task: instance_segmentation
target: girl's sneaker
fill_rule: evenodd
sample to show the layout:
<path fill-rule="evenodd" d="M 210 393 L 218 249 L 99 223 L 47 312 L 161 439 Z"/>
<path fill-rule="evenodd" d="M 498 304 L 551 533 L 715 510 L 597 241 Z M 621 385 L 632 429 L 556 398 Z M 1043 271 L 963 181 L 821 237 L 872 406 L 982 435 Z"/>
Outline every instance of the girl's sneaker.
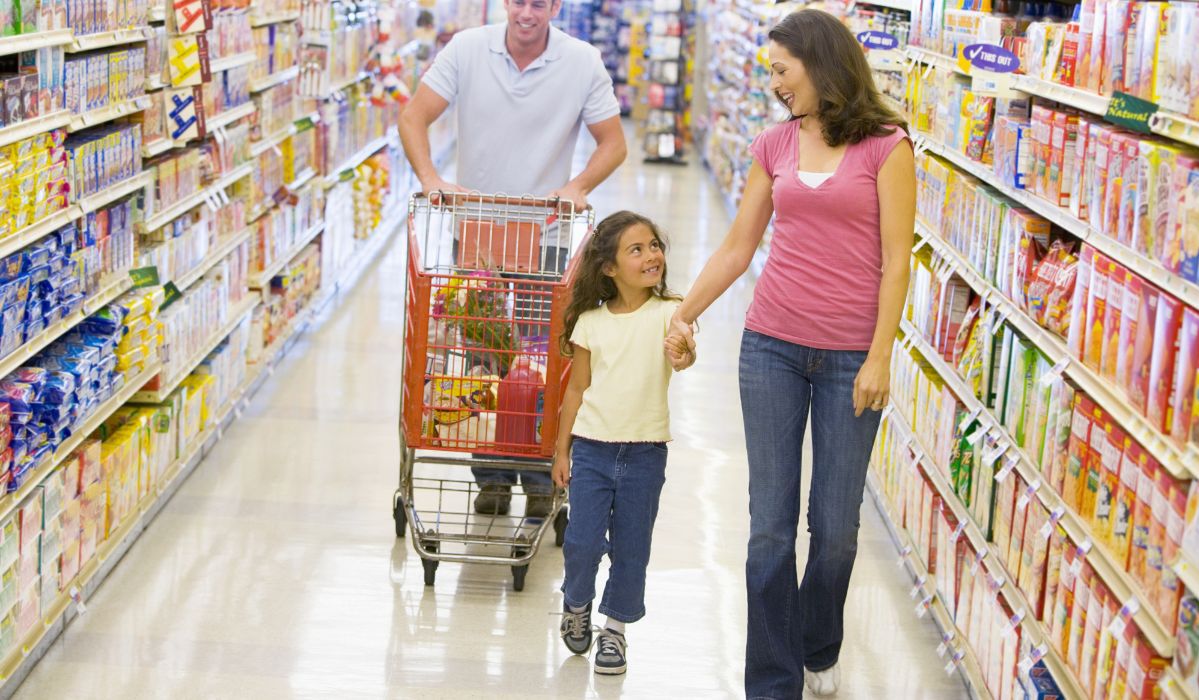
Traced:
<path fill-rule="evenodd" d="M 600 633 L 598 639 L 598 649 L 595 659 L 595 673 L 606 675 L 617 675 L 625 673 L 627 667 L 626 652 L 627 644 L 624 634 L 605 628 Z"/>
<path fill-rule="evenodd" d="M 805 670 L 804 677 L 806 687 L 814 696 L 821 697 L 835 696 L 839 688 L 841 677 L 839 665 L 835 665 L 822 671 L 815 671 Z"/>
<path fill-rule="evenodd" d="M 572 612 L 564 601 L 563 605 L 562 622 L 560 628 L 561 636 L 568 649 L 574 654 L 579 655 L 587 653 L 592 643 L 593 635 L 591 623 L 591 602 L 587 605 L 584 611 L 577 613 Z"/>

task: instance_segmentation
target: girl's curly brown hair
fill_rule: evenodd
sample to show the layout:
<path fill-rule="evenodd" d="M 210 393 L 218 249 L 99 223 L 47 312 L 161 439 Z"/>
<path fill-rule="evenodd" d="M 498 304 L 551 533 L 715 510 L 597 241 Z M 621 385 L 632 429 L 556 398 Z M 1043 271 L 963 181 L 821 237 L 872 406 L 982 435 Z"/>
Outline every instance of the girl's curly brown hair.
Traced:
<path fill-rule="evenodd" d="M 821 10 L 805 9 L 790 14 L 771 29 L 767 37 L 781 46 L 802 64 L 820 97 L 817 114 L 823 126 L 824 141 L 831 147 L 858 143 L 869 137 L 889 135 L 896 127 L 908 131 L 907 122 L 883 104 L 864 53 L 854 36 L 839 19 Z"/>
<path fill-rule="evenodd" d="M 613 279 L 604 272 L 605 265 L 615 264 L 622 234 L 631 227 L 640 224 L 648 228 L 658 242 L 663 255 L 663 269 L 660 281 L 651 291 L 652 295 L 662 299 L 681 300 L 679 296 L 671 292 L 667 285 L 667 265 L 665 259 L 667 244 L 657 225 L 644 216 L 628 211 L 620 211 L 607 217 L 597 224 L 582 251 L 571 289 L 571 301 L 565 313 L 565 329 L 560 338 L 560 348 L 563 356 L 573 356 L 573 348 L 570 339 L 581 315 L 616 297 L 617 288 Z"/>

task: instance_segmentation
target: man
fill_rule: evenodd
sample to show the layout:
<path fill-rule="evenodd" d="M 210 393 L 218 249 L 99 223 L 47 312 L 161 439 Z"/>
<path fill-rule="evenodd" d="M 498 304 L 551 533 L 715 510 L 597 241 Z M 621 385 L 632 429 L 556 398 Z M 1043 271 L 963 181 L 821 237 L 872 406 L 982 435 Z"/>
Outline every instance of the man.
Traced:
<path fill-rule="evenodd" d="M 556 198 L 573 204 L 577 212 L 587 207 L 587 196 L 625 160 L 627 150 L 614 89 L 597 49 L 554 28 L 551 23 L 561 11 L 562 0 L 504 0 L 508 22 L 466 30 L 457 34 L 436 58 L 400 118 L 400 133 L 406 155 L 425 193 L 473 191 Z M 457 183 L 444 180 L 432 162 L 428 130 L 453 102 L 457 108 Z M 512 486 L 518 480 L 516 471 L 475 468 L 475 479 L 482 487 L 474 505 L 477 513 L 507 514 Z M 528 495 L 526 516 L 546 517 L 551 505 L 552 484 L 549 473 L 520 471 L 520 478 Z M 570 232 L 558 232 L 556 241 L 548 230 L 544 244 L 542 268 L 562 273 L 571 251 L 565 248 Z M 598 144 L 583 172 L 571 179 L 571 165 L 580 129 L 584 123 Z"/>

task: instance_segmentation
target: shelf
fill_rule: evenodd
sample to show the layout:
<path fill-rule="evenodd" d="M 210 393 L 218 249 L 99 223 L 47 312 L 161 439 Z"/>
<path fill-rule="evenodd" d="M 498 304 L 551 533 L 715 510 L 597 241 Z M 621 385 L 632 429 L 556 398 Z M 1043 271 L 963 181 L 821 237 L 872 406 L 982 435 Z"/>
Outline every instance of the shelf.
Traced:
<path fill-rule="evenodd" d="M 72 133 L 97 126 L 108 122 L 140 112 L 148 108 L 149 104 L 149 98 L 143 96 L 86 112 L 82 114 L 72 116 L 66 130 Z"/>
<path fill-rule="evenodd" d="M 247 103 L 224 111 L 211 117 L 206 117 L 205 122 L 206 130 L 211 131 L 227 126 L 239 120 L 254 115 L 257 109 L 253 102 L 247 102 Z"/>
<path fill-rule="evenodd" d="M 332 84 L 322 93 L 322 97 L 328 97 L 345 90 L 370 77 L 369 73 L 361 72 L 356 75 L 349 78 L 344 79 Z"/>
<path fill-rule="evenodd" d="M 954 652 L 955 665 L 966 686 L 971 698 L 988 699 L 994 697 L 986 687 L 985 678 L 976 656 L 965 635 L 958 630 L 942 598 L 941 592 L 936 590 L 930 595 L 924 587 L 936 581 L 928 573 L 926 564 L 914 553 L 915 547 L 908 532 L 898 526 L 898 520 L 886 494 L 880 490 L 875 473 L 871 470 L 867 476 L 867 487 L 896 547 L 901 553 L 901 558 L 915 583 L 917 592 L 923 591 L 934 623 L 940 631 L 946 647 Z"/>
<path fill-rule="evenodd" d="M 84 215 L 92 213 L 136 191 L 144 189 L 154 181 L 152 172 L 144 171 L 138 175 L 131 177 L 96 194 L 81 199 L 78 203 L 78 207 Z"/>
<path fill-rule="evenodd" d="M 74 39 L 71 29 L 55 30 L 7 36 L 0 38 L 0 56 L 7 55 L 53 47 L 69 45 Z"/>
<path fill-rule="evenodd" d="M 1199 285 L 1188 282 L 1166 270 L 1153 261 L 1112 239 L 1097 232 L 1088 225 L 1071 216 L 1069 212 L 1025 190 L 1021 190 L 995 182 L 995 173 L 984 165 L 971 160 L 963 154 L 936 142 L 924 135 L 917 135 L 913 139 L 919 146 L 954 164 L 958 168 L 984 181 L 992 188 L 1089 244 L 1099 251 L 1132 270 L 1147 281 L 1179 298 L 1190 306 L 1199 308 Z"/>
<path fill-rule="evenodd" d="M 1199 564 L 1196 564 L 1193 560 L 1184 550 L 1180 550 L 1179 555 L 1177 560 L 1170 565 L 1172 569 L 1179 577 L 1183 582 L 1188 590 L 1195 594 L 1199 594 Z"/>
<path fill-rule="evenodd" d="M 1014 75 L 1012 79 L 1012 88 L 1016 90 L 1048 99 L 1101 117 L 1106 114 L 1110 102 L 1110 98 L 1072 87 L 1062 85 L 1024 75 Z"/>
<path fill-rule="evenodd" d="M 196 193 L 187 197 L 180 201 L 171 205 L 164 210 L 146 218 L 144 225 L 147 232 L 156 231 L 205 202 L 209 198 L 241 179 L 248 176 L 253 172 L 254 163 L 246 163 L 236 168 Z"/>
<path fill-rule="evenodd" d="M 1158 683 L 1161 693 L 1161 697 L 1167 700 L 1199 700 L 1199 698 L 1182 680 L 1174 666 L 1171 664 L 1166 668 L 1164 673 Z"/>
<path fill-rule="evenodd" d="M 249 90 L 252 94 L 262 92 L 275 86 L 299 76 L 299 66 L 294 66 L 287 69 L 259 79 L 251 80 Z"/>
<path fill-rule="evenodd" d="M 210 73 L 214 74 L 225 71 L 253 64 L 257 61 L 257 56 L 256 52 L 251 51 L 213 60 L 210 63 Z"/>
<path fill-rule="evenodd" d="M 166 138 L 160 138 L 148 144 L 143 145 L 142 154 L 144 158 L 152 158 L 175 148 L 180 145 L 174 141 Z"/>
<path fill-rule="evenodd" d="M 324 229 L 325 223 L 322 221 L 301 234 L 295 245 L 276 260 L 269 265 L 261 272 L 251 274 L 248 286 L 252 289 L 266 289 L 269 285 L 272 278 L 278 274 L 287 264 L 304 250 Z"/>
<path fill-rule="evenodd" d="M 1036 496 L 1048 511 L 1064 513 L 1058 523 L 1076 545 L 1091 542 L 1095 545 L 1086 559 L 1118 600 L 1125 603 L 1134 598 L 1139 602 L 1139 608 L 1132 618 L 1155 650 L 1166 659 L 1173 655 L 1175 640 L 1155 614 L 1149 598 L 1141 589 L 1139 584 L 1122 568 L 1111 561 L 1111 555 L 1093 538 L 1089 525 L 1051 488 L 1042 486 L 1036 490 Z M 977 399 L 957 373 L 920 335 L 916 328 L 904 319 L 901 325 L 903 335 L 912 337 L 912 345 L 970 412 L 978 411 L 979 420 L 986 426 L 988 432 L 1002 434 L 1001 443 L 1007 445 L 1004 454 L 1015 456 L 1015 468 L 1027 484 L 1038 483 L 1044 478 L 1038 466 L 1014 440 L 997 416 Z"/>
<path fill-rule="evenodd" d="M 146 29 L 127 29 L 87 35 L 75 36 L 70 44 L 65 46 L 65 52 L 74 53 L 119 46 L 147 41 Z"/>
<path fill-rule="evenodd" d="M 294 123 L 287 127 L 258 141 L 252 143 L 250 149 L 251 156 L 255 158 L 263 153 L 280 145 L 284 141 L 297 133 L 297 128 Z"/>
<path fill-rule="evenodd" d="M 1064 373 L 1085 392 L 1133 438 L 1152 455 L 1176 478 L 1199 478 L 1199 461 L 1193 454 L 1193 448 L 1180 448 L 1160 432 L 1142 415 L 1133 411 L 1119 390 L 1089 367 L 1070 356 L 1066 343 L 1058 336 L 1040 326 L 1023 310 L 978 274 L 954 248 L 922 222 L 918 222 L 917 229 L 922 238 L 943 258 L 950 262 L 954 273 L 960 277 L 981 297 L 987 300 L 989 304 L 1000 307 L 1007 315 L 1007 321 L 1038 347 L 1044 354 L 1056 361 L 1062 358 L 1070 357 Z"/>
<path fill-rule="evenodd" d="M 4 258 L 32 244 L 77 219 L 80 215 L 78 207 L 69 204 L 69 206 L 14 234 L 0 238 L 0 258 Z"/>
<path fill-rule="evenodd" d="M 365 239 L 360 240 L 341 271 L 335 284 L 328 287 L 322 286 L 331 296 L 338 294 L 343 287 L 353 286 L 358 276 L 375 257 L 399 229 L 403 223 L 407 214 L 407 208 L 403 203 L 397 202 L 385 212 L 375 230 Z"/>
<path fill-rule="evenodd" d="M 226 258 L 235 249 L 251 237 L 253 227 L 247 227 L 240 232 L 230 237 L 217 245 L 215 249 L 198 264 L 189 271 L 172 281 L 180 291 L 184 291 L 200 279 L 214 266 Z"/>
<path fill-rule="evenodd" d="M 306 168 L 295 180 L 283 186 L 285 189 L 291 192 L 295 192 L 304 186 L 316 176 L 315 171 L 310 168 Z M 278 205 L 278 202 L 272 198 L 267 204 L 261 206 L 248 213 L 247 217 L 247 221 L 251 223 L 255 222 Z"/>
<path fill-rule="evenodd" d="M 1164 112 L 1158 112 L 1150 121 L 1150 129 L 1156 134 L 1193 146 L 1199 147 L 1199 121 L 1175 114 Z"/>
<path fill-rule="evenodd" d="M 134 403 L 149 404 L 159 404 L 164 402 L 209 354 L 231 334 L 259 301 L 257 295 L 247 294 L 245 299 L 236 307 L 230 310 L 229 319 L 225 324 L 206 339 L 198 351 L 194 352 L 178 369 L 177 374 L 169 379 L 163 381 L 162 386 L 155 390 L 145 390 L 134 393 L 130 400 Z"/>
<path fill-rule="evenodd" d="M 965 523 L 963 533 L 969 540 L 976 553 L 986 552 L 983 567 L 993 579 L 1001 579 L 1004 583 L 999 589 L 1015 613 L 1025 613 L 1019 625 L 1031 637 L 1033 646 L 1043 646 L 1046 650 L 1044 657 L 1045 662 L 1067 698 L 1084 697 L 1074 675 L 1061 657 L 1059 650 L 1052 644 L 1042 622 L 1031 616 L 1031 608 L 1023 591 L 1017 587 L 1005 564 L 1005 559 L 988 540 L 948 482 L 938 466 L 932 460 L 933 451 L 929 449 L 911 427 L 911 421 L 894 406 L 890 406 L 888 414 L 897 417 L 890 424 L 921 450 L 922 455 L 920 471 L 949 507 L 959 524 Z"/>
<path fill-rule="evenodd" d="M 146 91 L 149 92 L 160 90 L 165 88 L 170 85 L 169 81 L 164 80 L 161 75 L 159 76 L 152 76 L 147 78 L 146 87 Z"/>
<path fill-rule="evenodd" d="M 147 21 L 151 23 L 165 22 L 167 17 L 166 8 L 164 4 L 156 4 L 149 9 Z"/>
<path fill-rule="evenodd" d="M 261 27 L 270 25 L 297 21 L 300 17 L 300 11 L 291 11 L 289 12 L 281 12 L 265 15 L 251 15 L 250 21 L 253 28 Z"/>
<path fill-rule="evenodd" d="M 126 403 L 135 391 L 159 371 L 160 366 L 156 361 L 148 364 L 147 369 L 139 375 L 128 380 L 119 392 L 97 408 L 90 417 L 82 421 L 69 439 L 63 442 L 50 458 L 29 473 L 18 490 L 0 498 L 0 520 L 7 519 L 18 506 L 40 485 L 43 479 L 94 432 L 118 409 Z"/>
<path fill-rule="evenodd" d="M 905 55 L 912 60 L 944 70 L 954 72 L 965 77 L 970 75 L 968 68 L 964 69 L 957 59 L 917 46 L 909 46 L 904 49 Z"/>
<path fill-rule="evenodd" d="M 390 135 L 386 135 L 371 142 L 333 170 L 325 179 L 326 188 L 333 186 L 344 179 L 348 179 L 346 174 L 352 177 L 352 171 L 376 153 L 390 144 L 391 140 Z"/>
<path fill-rule="evenodd" d="M 0 129 L 0 147 L 12 144 L 52 130 L 68 126 L 71 121 L 71 114 L 64 110 L 58 112 L 23 121 Z"/>
<path fill-rule="evenodd" d="M 864 4 L 874 6 L 892 9 L 907 12 L 912 12 L 912 3 L 908 0 L 859 0 L 855 4 L 860 5 Z"/>
<path fill-rule="evenodd" d="M 126 274 L 122 274 L 114 281 L 110 281 L 107 285 L 85 300 L 80 310 L 59 321 L 28 341 L 12 353 L 0 359 L 0 377 L 6 377 L 29 360 L 68 332 L 85 319 L 121 296 L 132 287 L 132 279 Z"/>

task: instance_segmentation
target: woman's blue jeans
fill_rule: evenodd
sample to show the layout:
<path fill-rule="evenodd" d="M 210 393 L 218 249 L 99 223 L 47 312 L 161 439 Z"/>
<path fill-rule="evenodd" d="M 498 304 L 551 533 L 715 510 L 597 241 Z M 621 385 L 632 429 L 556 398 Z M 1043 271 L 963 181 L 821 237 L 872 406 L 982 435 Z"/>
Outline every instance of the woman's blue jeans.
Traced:
<path fill-rule="evenodd" d="M 822 671 L 837 663 L 843 638 L 844 607 L 856 553 L 860 511 L 869 461 L 881 415 L 869 409 L 859 417 L 854 416 L 853 385 L 867 353 L 814 349 L 746 330 L 742 340 L 739 371 L 741 399 L 749 466 L 750 534 L 746 572 L 748 615 L 745 684 L 747 698 L 789 699 L 802 697 L 804 670 Z M 809 414 L 813 433 L 813 460 L 808 522 L 810 549 L 802 584 L 797 580 L 796 543 L 801 504 L 801 477 L 803 446 Z"/>

